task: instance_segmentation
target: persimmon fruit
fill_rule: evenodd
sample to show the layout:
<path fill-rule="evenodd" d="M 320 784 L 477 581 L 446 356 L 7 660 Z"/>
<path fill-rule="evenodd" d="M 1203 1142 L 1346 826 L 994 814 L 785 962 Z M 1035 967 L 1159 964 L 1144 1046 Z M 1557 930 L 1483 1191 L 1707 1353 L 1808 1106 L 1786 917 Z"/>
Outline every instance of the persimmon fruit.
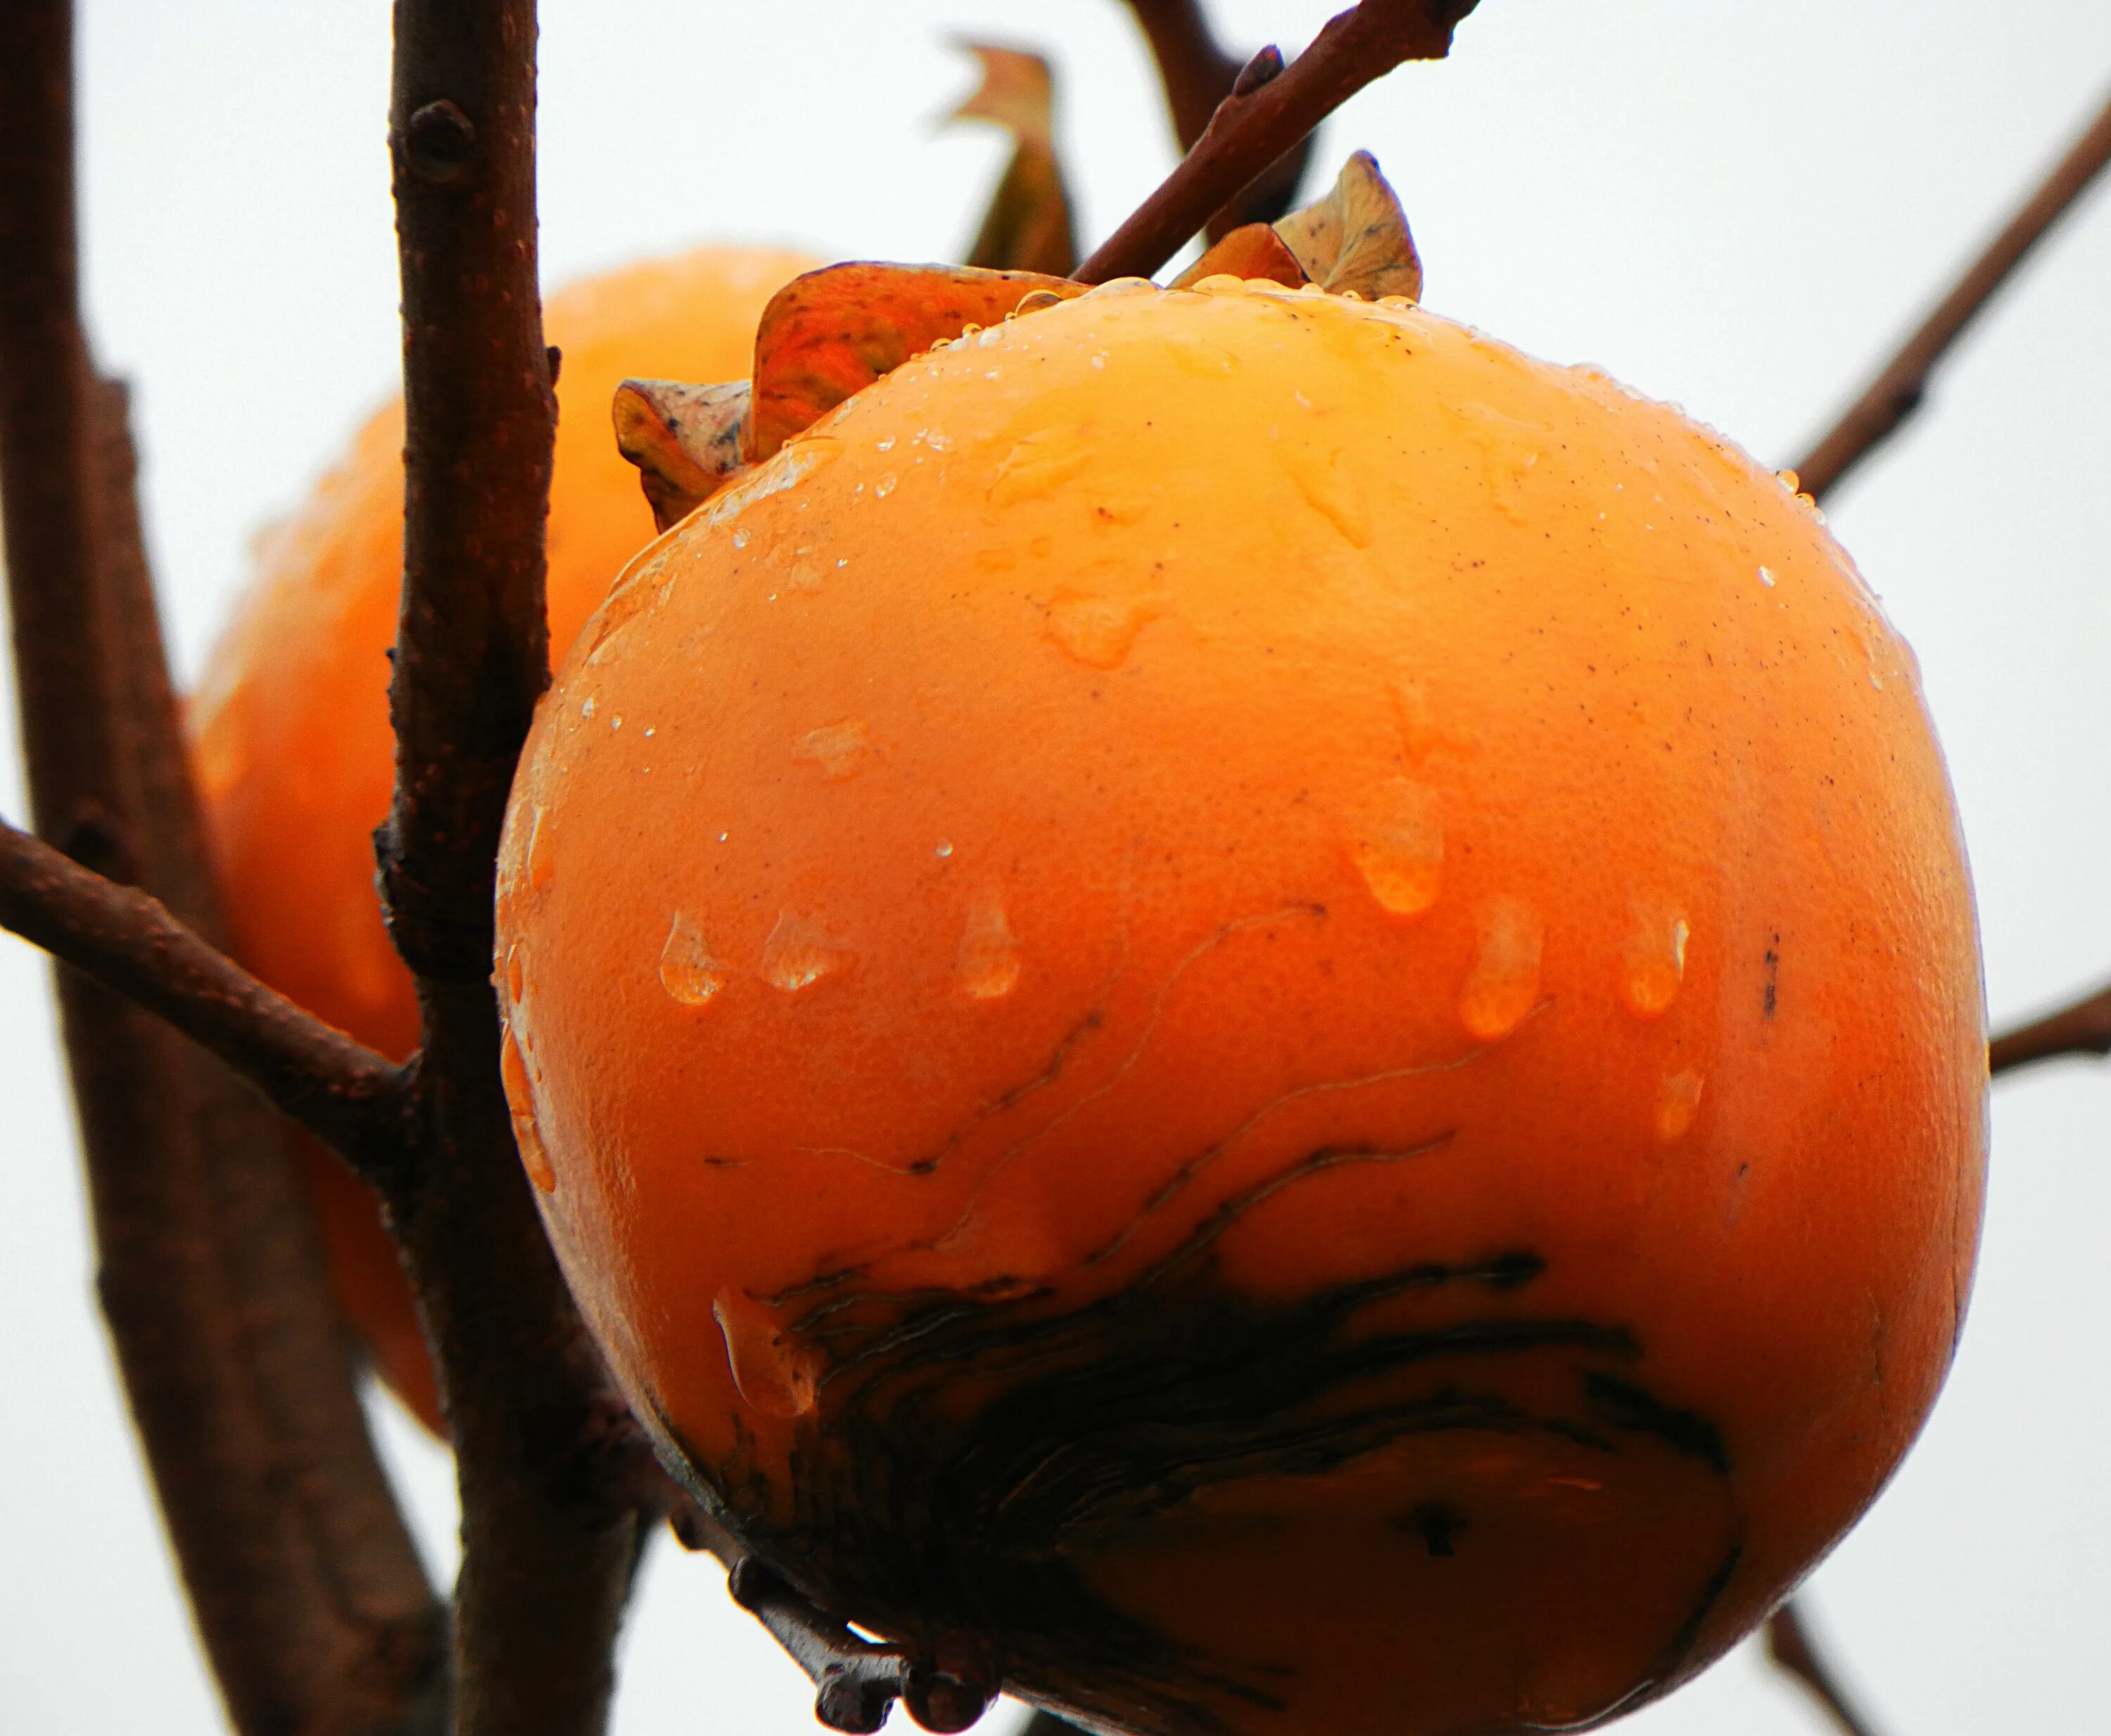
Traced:
<path fill-rule="evenodd" d="M 373 829 L 387 816 L 394 767 L 385 692 L 401 578 L 402 414 L 399 401 L 376 413 L 297 513 L 258 539 L 256 582 L 207 667 L 190 710 L 195 755 L 239 959 L 266 982 L 379 1049 L 400 1058 L 415 1045 L 419 1022 L 411 982 L 386 937 L 374 887 Z M 561 351 L 559 424 L 548 529 L 548 603 L 552 646 L 562 649 L 603 596 L 612 573 L 654 533 L 634 473 L 610 443 L 607 405 L 619 380 L 639 372 L 713 377 L 747 369 L 757 317 L 776 289 L 814 261 L 784 251 L 719 246 L 633 266 L 579 282 L 551 298 L 546 329 Z M 438 1398 L 408 1287 L 370 1193 L 328 1155 L 310 1146 L 304 1159 L 339 1301 L 387 1382 L 430 1427 L 443 1429 Z"/>
<path fill-rule="evenodd" d="M 633 561 L 574 647 L 538 711 L 502 846 L 497 959 L 507 1084 L 524 1159 L 574 1293 L 670 1461 L 766 1562 L 850 1621 L 922 1643 L 983 1645 L 1010 1689 L 1103 1730 L 1432 1735 L 1577 1727 L 1663 1693 L 1746 1632 L 1867 1506 L 1918 1432 L 1952 1357 L 1981 1220 L 1986 1062 L 1974 915 L 1954 810 L 1911 657 L 1809 502 L 1723 439 L 1592 370 L 1552 366 L 1418 307 L 1217 276 L 1183 291 L 1118 283 L 963 335 L 891 370 L 738 476 Z"/>

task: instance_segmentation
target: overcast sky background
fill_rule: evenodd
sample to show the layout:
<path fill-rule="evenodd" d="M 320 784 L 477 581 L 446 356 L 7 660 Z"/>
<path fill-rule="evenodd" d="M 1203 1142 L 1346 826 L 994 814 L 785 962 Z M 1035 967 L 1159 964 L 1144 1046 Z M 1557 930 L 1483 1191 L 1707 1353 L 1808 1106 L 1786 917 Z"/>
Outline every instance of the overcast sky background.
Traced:
<path fill-rule="evenodd" d="M 2079 0 L 1484 0 L 1447 65 L 1406 69 L 1351 102 L 1323 135 L 1323 170 L 1357 145 L 1375 150 L 1409 207 L 1428 268 L 1429 305 L 1559 361 L 1593 361 L 1784 464 L 2111 89 L 2111 6 Z M 297 498 L 393 379 L 398 339 L 386 148 L 388 7 L 370 0 L 84 0 L 82 50 L 87 285 L 101 356 L 137 383 L 150 539 L 183 674 L 193 673 L 244 577 L 248 535 Z M 2096 189 L 1944 372 L 1924 416 L 1836 501 L 1833 524 L 1918 652 L 1963 808 L 1982 909 L 1991 1008 L 2003 1023 L 2111 973 L 2111 186 Z M 970 82 L 956 34 L 1037 46 L 1057 61 L 1064 138 L 1088 245 L 1134 206 L 1173 159 L 1145 55 L 1118 0 L 1032 5 L 985 0 L 556 0 L 544 7 L 542 248 L 546 283 L 706 239 L 788 241 L 833 257 L 957 257 L 1002 157 L 993 135 L 933 127 Z M 1962 1357 L 1925 1438 L 1874 1511 L 1811 1581 L 1810 1606 L 1882 1730 L 1897 1736 L 1979 1736 L 2101 1727 L 2111 1593 L 2111 1321 L 2104 1249 L 2111 1220 L 2111 1070 L 2068 1062 L 1998 1090 L 1987 1240 Z M 0 1728 L 197 1736 L 220 1729 L 118 1401 L 99 1325 L 42 961 L 0 936 Z M 618 1732 L 797 1736 L 813 1730 L 804 1679 L 729 1602 L 709 1561 L 656 1552 L 627 1638 Z M 1748 1646 L 1679 1697 L 1623 1726 L 1641 1736 L 1789 1736 L 1822 1726 Z M 381 1426 L 438 1572 L 452 1568 L 451 1490 L 444 1458 L 382 1406 Z M 1218 0 L 1227 38 L 1300 47 L 1332 7 L 1323 0 Z M 11 692 L 0 729 L 0 813 L 22 816 Z"/>

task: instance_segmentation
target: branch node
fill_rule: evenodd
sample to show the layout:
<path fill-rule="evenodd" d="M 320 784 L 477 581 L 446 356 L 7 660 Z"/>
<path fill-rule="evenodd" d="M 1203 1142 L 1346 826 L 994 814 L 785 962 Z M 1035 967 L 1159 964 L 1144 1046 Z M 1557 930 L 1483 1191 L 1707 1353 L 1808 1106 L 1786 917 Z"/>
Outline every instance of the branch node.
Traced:
<path fill-rule="evenodd" d="M 411 117 L 406 143 L 406 156 L 411 170 L 432 185 L 445 187 L 457 184 L 467 178 L 476 157 L 477 132 L 466 114 L 451 99 L 443 98 L 420 107 Z"/>
<path fill-rule="evenodd" d="M 1270 82 L 1284 70 L 1285 61 L 1278 47 L 1269 43 L 1256 52 L 1241 70 L 1231 87 L 1229 96 L 1235 98 L 1246 97 Z"/>

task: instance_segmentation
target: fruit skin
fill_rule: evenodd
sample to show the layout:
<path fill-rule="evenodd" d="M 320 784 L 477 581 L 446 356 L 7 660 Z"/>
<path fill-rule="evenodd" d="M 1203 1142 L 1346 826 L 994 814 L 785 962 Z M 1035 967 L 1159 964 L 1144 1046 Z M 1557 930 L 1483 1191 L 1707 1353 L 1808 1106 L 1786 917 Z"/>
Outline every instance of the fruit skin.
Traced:
<path fill-rule="evenodd" d="M 575 646 L 538 715 L 502 846 L 497 961 L 515 1125 L 564 1267 L 625 1389 L 696 1485 L 779 1568 L 851 1619 L 892 1634 L 979 1634 L 1016 1690 L 1097 1726 L 1149 1732 L 1464 1733 L 1568 1726 L 1628 1710 L 1699 1670 L 1756 1622 L 1868 1503 L 1921 1426 L 1951 1357 L 1975 1252 L 1983 1185 L 1985 1042 L 1974 915 L 1954 808 L 1912 661 L 1810 506 L 1725 441 L 1591 371 L 1553 368 L 1425 311 L 1217 280 L 1195 294 L 1116 285 L 943 348 L 863 392 L 640 555 Z"/>
<path fill-rule="evenodd" d="M 255 584 L 211 659 L 189 710 L 196 759 L 240 961 L 281 992 L 393 1057 L 406 1057 L 418 1040 L 413 984 L 386 937 L 375 890 L 372 829 L 387 816 L 394 769 L 385 693 L 400 585 L 402 421 L 400 400 L 378 411 L 297 512 L 259 538 Z M 547 337 L 563 351 L 548 546 L 547 595 L 553 652 L 561 652 L 605 593 L 610 577 L 654 532 L 634 470 L 614 449 L 606 407 L 625 375 L 733 376 L 746 373 L 760 312 L 776 289 L 814 261 L 787 251 L 716 246 L 633 266 L 578 283 L 552 298 L 545 311 Z M 370 1192 L 312 1145 L 304 1157 L 338 1299 L 388 1384 L 436 1433 L 445 1426 L 410 1292 Z"/>

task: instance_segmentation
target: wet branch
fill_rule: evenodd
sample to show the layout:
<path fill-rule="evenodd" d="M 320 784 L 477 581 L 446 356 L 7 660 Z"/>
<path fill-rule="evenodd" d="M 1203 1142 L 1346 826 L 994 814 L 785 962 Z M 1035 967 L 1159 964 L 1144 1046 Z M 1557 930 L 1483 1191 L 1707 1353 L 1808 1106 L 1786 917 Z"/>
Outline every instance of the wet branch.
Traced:
<path fill-rule="evenodd" d="M 371 1449 L 305 1193 L 288 1160 L 284 1123 L 229 1071 L 135 1005 L 74 970 L 61 969 L 56 984 L 95 1232 L 98 1297 L 192 1611 L 234 1727 L 247 1736 L 424 1732 L 438 1729 L 443 1618 Z M 79 318 L 74 206 L 71 17 L 64 0 L 25 0 L 7 9 L 0 51 L 0 498 L 31 812 L 52 847 L 4 833 L 6 918 L 45 938 L 116 949 L 148 999 L 193 966 L 225 963 L 145 894 L 154 893 L 210 936 L 219 913 L 142 547 L 123 389 L 97 379 Z M 212 1018 L 237 1025 L 258 1008 L 236 994 Z M 296 1053 L 279 1070 L 288 1087 L 316 1057 Z M 89 872 L 91 866 L 140 886 L 129 893 Z"/>
<path fill-rule="evenodd" d="M 2111 1057 L 2111 986 L 2108 986 L 2071 1005 L 2023 1026 L 1997 1036 L 1990 1045 L 1990 1070 L 1996 1075 L 2043 1061 L 2068 1056 Z"/>
<path fill-rule="evenodd" d="M 536 699 L 547 682 L 543 543 L 555 429 L 552 361 L 541 335 L 535 196 L 536 10 L 532 0 L 396 0 L 390 130 L 402 292 L 406 448 L 403 584 L 390 699 L 397 747 L 394 806 L 376 841 L 389 932 L 417 981 L 422 1026 L 418 1151 L 388 1199 L 432 1342 L 452 1430 L 464 1544 L 453 1629 L 458 1736 L 592 1736 L 603 1727 L 613 1684 L 615 1634 L 661 1484 L 640 1431 L 612 1388 L 570 1302 L 520 1163 L 500 1079 L 501 1025 L 491 982 L 496 852 L 506 796 Z"/>
<path fill-rule="evenodd" d="M 1073 275 L 1079 281 L 1096 283 L 1155 272 L 1213 216 L 1232 203 L 1348 98 L 1408 60 L 1445 57 L 1456 25 L 1473 10 L 1478 0 L 1365 0 L 1329 20 L 1305 52 L 1286 67 L 1278 50 L 1267 48 L 1249 61 L 1186 157 L 1162 184 Z"/>
<path fill-rule="evenodd" d="M 1225 50 L 1215 37 L 1201 0 L 1128 0 L 1128 4 L 1146 39 L 1158 70 L 1178 143 L 1183 152 L 1192 148 L 1207 127 L 1219 103 L 1229 93 L 1245 63 Z M 1205 230 L 1210 240 L 1249 222 L 1273 222 L 1290 210 L 1310 157 L 1314 137 L 1310 132 L 1230 204 L 1211 218 Z"/>
<path fill-rule="evenodd" d="M 367 1172 L 377 1172 L 401 1157 L 409 1098 L 406 1071 L 272 991 L 176 920 L 157 899 L 83 867 L 52 846 L 0 821 L 0 924 L 174 1027 L 236 1070 L 278 1107 Z"/>
<path fill-rule="evenodd" d="M 1795 1600 L 1776 1610 L 1764 1629 L 1768 1656 L 1779 1669 L 1797 1679 L 1843 1736 L 1874 1736 L 1874 1729 L 1855 1707 L 1824 1659 L 1814 1650 Z"/>
<path fill-rule="evenodd" d="M 2044 236 L 2111 162 L 2111 101 L 2108 103 L 2031 197 L 1852 404 L 1795 468 L 1805 490 L 1821 499 L 1916 411 L 1926 398 L 1930 373 Z"/>

